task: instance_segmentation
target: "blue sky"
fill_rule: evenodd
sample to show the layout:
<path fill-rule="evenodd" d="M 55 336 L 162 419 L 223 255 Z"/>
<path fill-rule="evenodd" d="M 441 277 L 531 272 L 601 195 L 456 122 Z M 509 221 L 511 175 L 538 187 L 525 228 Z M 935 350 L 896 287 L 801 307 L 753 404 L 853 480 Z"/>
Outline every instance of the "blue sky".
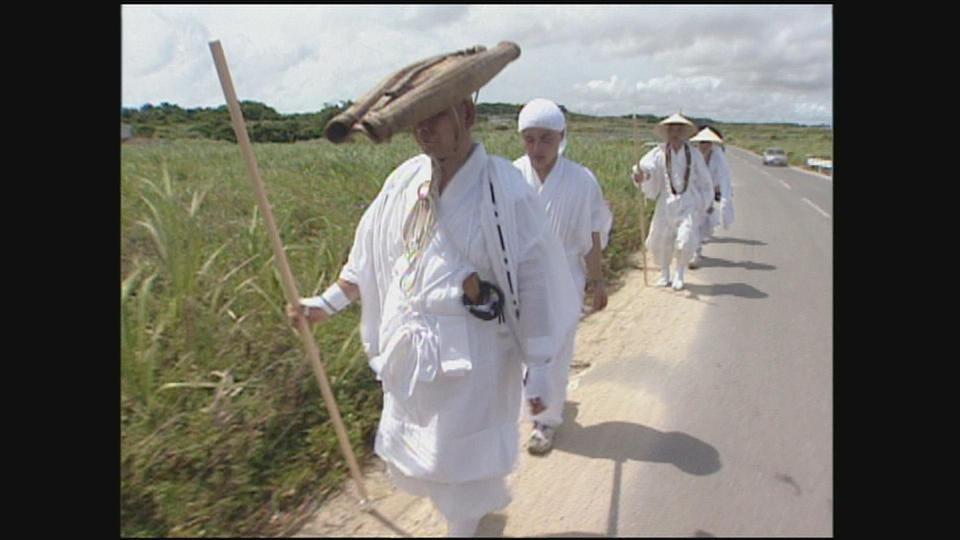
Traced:
<path fill-rule="evenodd" d="M 480 101 L 522 103 L 537 97 L 549 98 L 577 112 L 605 115 L 639 113 L 665 116 L 677 111 L 724 121 L 832 123 L 832 7 L 828 5 L 653 6 L 615 5 L 397 5 L 199 6 L 126 5 L 122 7 L 122 106 L 133 107 L 166 101 L 186 107 L 219 106 L 223 101 L 207 42 L 219 39 L 224 47 L 239 97 L 264 102 L 285 113 L 318 111 L 328 102 L 358 97 L 391 72 L 427 56 L 480 44 L 491 47 L 504 40 L 517 42 L 523 53 L 480 91 Z"/>

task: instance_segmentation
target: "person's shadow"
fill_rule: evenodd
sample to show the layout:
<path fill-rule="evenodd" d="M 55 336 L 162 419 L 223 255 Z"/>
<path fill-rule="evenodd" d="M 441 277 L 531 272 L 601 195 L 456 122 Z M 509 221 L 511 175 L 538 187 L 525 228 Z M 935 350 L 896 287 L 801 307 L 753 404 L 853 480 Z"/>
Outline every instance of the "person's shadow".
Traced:
<path fill-rule="evenodd" d="M 702 255 L 698 263 L 701 268 L 709 268 L 713 267 L 720 268 L 743 268 L 749 270 L 775 270 L 776 266 L 762 263 L 758 263 L 750 261 L 743 261 L 735 262 L 719 258 Z"/>
<path fill-rule="evenodd" d="M 715 473 L 721 469 L 719 452 L 709 444 L 683 432 L 664 432 L 634 423 L 615 421 L 584 426 L 576 422 L 579 403 L 567 401 L 565 405 L 564 424 L 559 428 L 552 451 L 569 453 L 592 458 L 609 459 L 615 462 L 614 473 L 606 534 L 583 532 L 566 532 L 542 535 L 540 537 L 588 537 L 617 536 L 623 463 L 630 460 L 637 461 L 669 464 L 688 474 L 703 476 Z M 507 520 L 502 514 L 491 514 L 482 519 L 477 536 L 501 537 Z"/>
<path fill-rule="evenodd" d="M 713 296 L 730 295 L 750 299 L 760 299 L 769 297 L 768 294 L 752 286 L 745 283 L 710 284 L 706 285 L 687 283 L 684 288 L 690 293 L 692 298 L 698 299 L 700 295 Z"/>
<path fill-rule="evenodd" d="M 733 243 L 754 246 L 767 246 L 765 242 L 757 240 L 752 240 L 729 237 L 713 237 L 708 240 L 707 244 L 718 244 Z"/>
<path fill-rule="evenodd" d="M 721 469 L 719 452 L 711 445 L 682 432 L 664 432 L 634 423 L 615 421 L 584 426 L 576 422 L 579 403 L 567 401 L 564 414 L 566 420 L 557 435 L 554 451 L 566 452 L 587 457 L 613 460 L 615 464 L 606 536 L 617 537 L 623 464 L 628 460 L 669 464 L 688 474 L 703 476 L 715 473 Z"/>
<path fill-rule="evenodd" d="M 576 422 L 580 403 L 567 401 L 565 405 L 564 424 L 559 428 L 553 451 L 565 452 L 592 458 L 610 459 L 621 463 L 629 460 L 670 464 L 686 473 L 699 476 L 713 474 L 721 469 L 718 451 L 712 446 L 683 432 L 664 432 L 634 423 L 614 421 L 585 426 Z"/>

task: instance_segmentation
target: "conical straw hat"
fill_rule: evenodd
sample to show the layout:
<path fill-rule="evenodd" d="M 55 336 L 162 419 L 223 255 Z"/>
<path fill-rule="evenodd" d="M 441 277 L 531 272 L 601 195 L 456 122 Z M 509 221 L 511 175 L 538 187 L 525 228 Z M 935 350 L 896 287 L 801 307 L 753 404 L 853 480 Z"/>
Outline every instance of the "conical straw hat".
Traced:
<path fill-rule="evenodd" d="M 718 144 L 722 144 L 723 140 L 712 130 L 708 127 L 706 127 L 689 140 L 691 142 L 709 142 Z"/>
<path fill-rule="evenodd" d="M 667 140 L 667 126 L 674 124 L 684 125 L 686 129 L 684 136 L 685 139 L 690 137 L 697 133 L 697 128 L 695 124 L 678 113 L 663 120 L 653 129 L 653 133 L 662 140 Z"/>

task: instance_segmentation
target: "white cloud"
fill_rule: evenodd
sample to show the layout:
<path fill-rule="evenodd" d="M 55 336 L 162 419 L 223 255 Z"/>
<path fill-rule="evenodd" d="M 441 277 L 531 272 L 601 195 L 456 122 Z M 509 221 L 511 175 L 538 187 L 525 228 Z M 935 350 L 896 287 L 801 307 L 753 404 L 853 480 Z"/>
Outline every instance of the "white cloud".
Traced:
<path fill-rule="evenodd" d="M 685 114 L 728 121 L 770 121 L 786 119 L 790 121 L 809 123 L 830 122 L 833 110 L 828 103 L 797 101 L 793 94 L 782 92 L 760 93 L 746 93 L 735 87 L 729 87 L 724 79 L 718 76 L 700 76 L 680 77 L 669 75 L 631 83 L 614 75 L 606 79 L 573 84 L 578 98 L 573 104 L 574 110 L 581 110 L 596 114 L 621 115 L 624 111 L 645 114 L 667 115 L 682 110 Z"/>
<path fill-rule="evenodd" d="M 284 112 L 318 111 L 326 102 L 355 98 L 394 70 L 427 56 L 480 44 L 490 47 L 503 40 L 517 41 L 523 54 L 481 91 L 481 100 L 523 103 L 535 97 L 549 97 L 574 110 L 608 115 L 645 111 L 664 115 L 679 107 L 693 114 L 696 107 L 708 109 L 704 115 L 737 121 L 743 115 L 770 121 L 829 121 L 832 114 L 832 18 L 830 6 L 795 6 L 403 5 L 307 6 L 123 6 L 122 11 L 122 104 L 128 106 L 167 101 L 186 106 L 219 106 L 222 98 L 207 44 L 213 38 L 222 40 L 240 98 L 261 100 Z"/>
<path fill-rule="evenodd" d="M 608 80 L 592 80 L 585 83 L 578 83 L 574 85 L 575 90 L 584 95 L 588 96 L 593 95 L 601 97 L 606 97 L 614 99 L 621 99 L 633 93 L 633 91 L 628 84 L 616 75 L 612 75 Z"/>
<path fill-rule="evenodd" d="M 457 5 L 422 5 L 406 6 L 402 8 L 400 19 L 403 22 L 414 28 L 421 28 L 425 25 L 434 24 L 450 24 L 468 15 L 470 6 L 459 4 Z"/>
<path fill-rule="evenodd" d="M 651 79 L 645 82 L 641 81 L 636 84 L 637 90 L 643 92 L 666 93 L 671 93 L 689 91 L 709 91 L 716 90 L 720 85 L 723 80 L 717 77 L 707 76 L 677 77 L 668 74 L 667 76 Z"/>

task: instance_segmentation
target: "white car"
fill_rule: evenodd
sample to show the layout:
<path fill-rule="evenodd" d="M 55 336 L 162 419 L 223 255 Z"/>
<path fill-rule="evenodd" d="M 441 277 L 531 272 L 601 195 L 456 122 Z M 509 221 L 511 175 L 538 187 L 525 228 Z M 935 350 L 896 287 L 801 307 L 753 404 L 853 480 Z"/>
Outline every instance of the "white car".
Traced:
<path fill-rule="evenodd" d="M 788 164 L 787 154 L 782 148 L 767 148 L 763 154 L 763 165 L 770 165 L 787 166 Z"/>

